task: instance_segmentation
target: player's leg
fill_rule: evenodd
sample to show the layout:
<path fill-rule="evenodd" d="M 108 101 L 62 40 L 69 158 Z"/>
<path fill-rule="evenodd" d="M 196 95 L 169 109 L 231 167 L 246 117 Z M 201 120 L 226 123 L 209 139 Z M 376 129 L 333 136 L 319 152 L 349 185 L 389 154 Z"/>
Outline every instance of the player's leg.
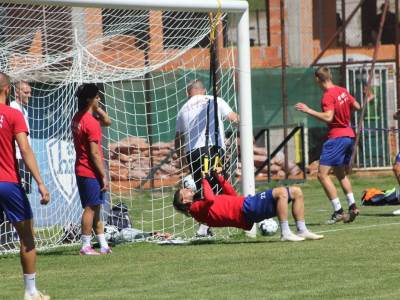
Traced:
<path fill-rule="evenodd" d="M 98 192 L 96 192 L 96 188 L 93 184 L 93 180 L 97 182 L 97 180 L 90 178 L 78 176 L 76 177 L 77 181 L 78 189 L 83 210 L 81 221 L 82 246 L 80 250 L 80 255 L 100 255 L 92 247 L 91 243 L 93 223 L 95 214 L 93 207 L 97 205 L 96 193 L 98 196 Z"/>
<path fill-rule="evenodd" d="M 346 216 L 344 220 L 347 223 L 352 222 L 359 214 L 359 210 L 356 205 L 353 192 L 352 193 L 352 188 L 351 183 L 347 175 L 349 172 L 349 167 L 351 162 L 351 158 L 353 150 L 354 140 L 351 138 L 345 137 L 340 139 L 341 146 L 342 152 L 343 161 L 339 162 L 339 164 L 334 167 L 334 171 L 335 175 L 338 180 L 347 199 L 348 205 L 348 212 L 350 212 Z"/>
<path fill-rule="evenodd" d="M 324 235 L 318 235 L 309 231 L 306 226 L 304 214 L 304 198 L 302 190 L 298 187 L 292 187 L 286 188 L 289 195 L 289 201 L 292 200 L 292 214 L 295 220 L 297 229 L 298 231 L 297 235 L 306 239 L 315 240 L 322 239 Z"/>
<path fill-rule="evenodd" d="M 8 220 L 12 223 L 18 234 L 20 241 L 20 256 L 21 264 L 24 276 L 25 293 L 24 300 L 37 299 L 50 299 L 50 297 L 41 293 L 41 292 L 36 289 L 35 275 L 36 269 L 36 254 L 32 216 L 33 216 L 30 204 L 23 189 L 19 184 L 14 183 L 0 182 L 0 204 L 6 215 Z"/>
<path fill-rule="evenodd" d="M 392 168 L 395 177 L 400 187 L 400 151 L 396 156 L 395 161 L 393 165 L 393 170 Z"/>
<path fill-rule="evenodd" d="M 400 186 L 400 151 L 396 156 L 395 161 L 393 165 L 393 172 L 395 177 L 397 181 L 399 186 Z M 394 213 L 392 214 L 396 215 L 400 215 L 400 209 L 398 209 L 392 212 Z"/>
<path fill-rule="evenodd" d="M 338 139 L 330 139 L 324 143 L 322 151 L 320 158 L 320 163 L 317 176 L 327 196 L 331 203 L 333 209 L 333 213 L 330 219 L 325 223 L 330 224 L 334 224 L 345 219 L 346 215 L 342 209 L 340 201 L 338 197 L 336 188 L 331 179 L 329 174 L 333 166 L 337 165 L 338 153 Z"/>
<path fill-rule="evenodd" d="M 281 241 L 302 241 L 305 239 L 298 236 L 293 233 L 290 229 L 288 221 L 288 208 L 289 196 L 286 188 L 284 187 L 273 188 L 272 193 L 273 201 L 275 201 L 276 211 L 276 215 L 279 219 L 281 231 Z M 270 201 L 270 198 L 267 193 L 266 201 Z"/>
<path fill-rule="evenodd" d="M 340 166 L 336 167 L 332 167 L 335 175 L 338 180 L 347 199 L 349 210 L 349 214 L 345 217 L 344 222 L 348 223 L 354 221 L 354 220 L 359 213 L 359 211 L 356 205 L 354 195 L 352 191 L 352 188 L 351 183 L 346 173 L 347 173 L 346 168 L 345 166 Z"/>
<path fill-rule="evenodd" d="M 112 253 L 111 249 L 108 244 L 105 238 L 104 229 L 104 225 L 101 219 L 101 210 L 102 206 L 100 204 L 92 207 L 94 211 L 93 225 L 93 229 L 96 235 L 97 239 L 100 244 L 100 253 L 103 254 L 108 254 Z"/>

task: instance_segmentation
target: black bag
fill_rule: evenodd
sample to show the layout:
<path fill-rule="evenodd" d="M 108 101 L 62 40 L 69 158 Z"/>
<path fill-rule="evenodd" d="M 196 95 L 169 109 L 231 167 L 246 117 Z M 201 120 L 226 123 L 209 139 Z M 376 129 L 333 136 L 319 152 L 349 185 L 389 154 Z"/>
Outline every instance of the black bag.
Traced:
<path fill-rule="evenodd" d="M 132 228 L 132 223 L 130 219 L 127 205 L 121 202 L 113 206 L 111 210 L 110 214 L 107 219 L 107 224 L 116 226 L 120 232 L 123 228 Z"/>

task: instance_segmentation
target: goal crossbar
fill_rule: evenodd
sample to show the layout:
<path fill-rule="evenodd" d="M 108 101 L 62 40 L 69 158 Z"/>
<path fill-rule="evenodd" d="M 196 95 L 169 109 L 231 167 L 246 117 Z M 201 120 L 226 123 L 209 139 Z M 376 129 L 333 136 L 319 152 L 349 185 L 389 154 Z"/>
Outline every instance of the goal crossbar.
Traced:
<path fill-rule="evenodd" d="M 18 4 L 64 6 L 83 7 L 102 8 L 125 9 L 140 10 L 144 9 L 153 10 L 188 11 L 205 12 L 212 12 L 220 10 L 227 13 L 244 13 L 248 8 L 248 2 L 246 1 L 221 0 L 221 6 L 217 0 L 184 1 L 184 7 L 181 0 L 116 0 L 112 1 L 106 0 L 7 0 L 6 2 Z"/>

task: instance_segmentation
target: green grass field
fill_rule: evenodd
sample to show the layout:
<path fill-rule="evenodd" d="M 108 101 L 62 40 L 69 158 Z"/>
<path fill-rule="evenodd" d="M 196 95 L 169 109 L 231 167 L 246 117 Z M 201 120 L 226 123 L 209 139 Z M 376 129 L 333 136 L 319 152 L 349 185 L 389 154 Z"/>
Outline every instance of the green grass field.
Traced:
<path fill-rule="evenodd" d="M 50 294 L 53 299 L 323 299 L 400 299 L 399 275 L 400 271 L 400 217 L 393 216 L 390 212 L 399 207 L 362 207 L 362 213 L 353 224 L 322 225 L 331 213 L 331 208 L 317 180 L 310 180 L 303 186 L 306 202 L 306 219 L 309 229 L 325 234 L 324 240 L 295 243 L 279 243 L 279 235 L 249 239 L 239 234 L 228 239 L 194 245 L 164 246 L 147 243 L 139 243 L 118 245 L 111 256 L 91 257 L 79 257 L 77 247 L 62 248 L 38 254 L 38 286 Z M 0 256 L 0 299 L 22 299 L 23 289 L 18 255 Z M 355 194 L 358 202 L 364 187 L 392 188 L 395 182 L 393 177 L 352 177 Z M 342 205 L 346 206 L 344 198 L 340 192 Z M 294 225 L 291 217 L 289 222 Z"/>

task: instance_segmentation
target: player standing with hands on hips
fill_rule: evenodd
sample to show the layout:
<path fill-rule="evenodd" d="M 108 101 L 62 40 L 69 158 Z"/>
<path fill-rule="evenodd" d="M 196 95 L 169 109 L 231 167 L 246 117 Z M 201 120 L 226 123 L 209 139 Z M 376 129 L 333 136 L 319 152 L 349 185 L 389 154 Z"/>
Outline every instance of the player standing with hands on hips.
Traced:
<path fill-rule="evenodd" d="M 101 126 L 111 126 L 111 121 L 106 112 L 102 110 L 99 106 L 100 99 L 98 87 L 94 84 L 83 84 L 78 89 L 76 95 L 78 99 L 78 111 L 73 118 L 72 123 L 72 130 L 74 143 L 76 154 L 75 171 L 77 183 L 83 211 L 81 223 L 82 229 L 82 247 L 80 251 L 80 255 L 91 255 L 110 254 L 111 250 L 107 243 L 104 233 L 104 227 L 100 217 L 101 207 L 104 203 L 105 199 L 105 193 L 108 188 L 108 181 L 103 162 L 104 158 L 102 150 L 102 135 Z M 100 253 L 94 250 L 91 245 L 91 239 L 92 227 L 94 230 L 101 248 Z"/>
<path fill-rule="evenodd" d="M 29 132 L 24 117 L 21 112 L 7 105 L 11 89 L 9 76 L 0 72 L 0 210 L 4 211 L 8 219 L 14 226 L 18 234 L 20 241 L 20 253 L 21 263 L 24 275 L 25 293 L 24 300 L 50 300 L 49 296 L 45 295 L 36 289 L 35 277 L 36 267 L 36 254 L 34 238 L 33 221 L 33 216 L 31 207 L 25 192 L 21 184 L 16 156 L 15 141 L 19 148 L 23 161 L 37 183 L 41 199 L 40 204 L 47 205 L 50 199 L 49 193 L 42 180 L 36 160 L 27 138 Z"/>
<path fill-rule="evenodd" d="M 330 201 L 334 211 L 331 217 L 326 223 L 329 224 L 334 224 L 340 221 L 348 223 L 353 221 L 360 212 L 356 206 L 351 184 L 347 175 L 353 149 L 355 134 L 350 123 L 352 110 L 360 110 L 361 106 L 350 94 L 347 89 L 334 85 L 330 70 L 326 67 L 320 67 L 314 72 L 316 82 L 323 91 L 323 96 L 321 100 L 322 112 L 316 111 L 310 108 L 305 104 L 300 102 L 295 105 L 296 109 L 326 123 L 329 128 L 327 139 L 324 143 L 320 157 L 318 173 L 318 178 L 325 191 L 326 194 Z M 335 186 L 328 175 L 332 169 L 341 186 L 346 196 L 349 208 L 348 214 L 343 211 Z M 375 97 L 369 93 L 367 102 L 371 101 Z"/>

